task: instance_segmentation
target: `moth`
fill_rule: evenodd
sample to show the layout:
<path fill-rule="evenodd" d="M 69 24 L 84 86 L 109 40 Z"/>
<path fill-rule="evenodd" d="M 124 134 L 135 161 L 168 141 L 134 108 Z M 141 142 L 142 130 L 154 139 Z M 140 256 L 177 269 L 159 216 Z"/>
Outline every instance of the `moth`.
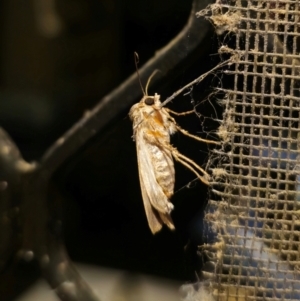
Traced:
<path fill-rule="evenodd" d="M 183 155 L 175 148 L 170 143 L 170 136 L 177 131 L 202 142 L 214 143 L 215 141 L 206 140 L 191 134 L 179 127 L 174 119 L 170 114 L 182 115 L 192 112 L 178 113 L 172 111 L 162 106 L 160 99 L 160 95 L 149 96 L 147 90 L 150 78 L 148 81 L 143 98 L 137 103 L 130 108 L 129 116 L 133 123 L 133 137 L 136 143 L 139 177 L 143 201 L 149 226 L 153 234 L 161 230 L 163 224 L 167 225 L 171 230 L 175 229 L 171 216 L 171 212 L 175 206 L 169 201 L 174 192 L 175 176 L 175 172 L 173 158 L 188 168 L 205 184 L 209 185 L 209 175 L 199 166 L 194 161 Z"/>
<path fill-rule="evenodd" d="M 173 204 L 169 201 L 174 192 L 175 174 L 174 166 L 170 144 L 170 135 L 176 132 L 176 126 L 170 121 L 168 112 L 163 108 L 159 108 L 160 104 L 159 95 L 155 94 L 154 96 L 149 96 L 145 95 L 140 102 L 131 107 L 129 115 L 133 123 L 133 137 L 136 142 L 139 176 L 143 201 L 149 226 L 153 234 L 157 232 L 162 228 L 162 224 L 166 224 L 171 229 L 175 229 L 170 213 L 174 208 Z"/>
<path fill-rule="evenodd" d="M 138 165 L 139 177 L 143 201 L 149 226 L 153 234 L 161 230 L 164 223 L 172 230 L 176 229 L 171 217 L 171 212 L 175 206 L 169 201 L 174 192 L 175 176 L 175 172 L 173 158 L 188 168 L 204 183 L 209 185 L 209 176 L 204 169 L 203 169 L 192 160 L 182 154 L 170 144 L 170 136 L 178 131 L 185 135 L 202 142 L 217 144 L 219 142 L 200 138 L 200 137 L 191 134 L 177 125 L 176 120 L 169 114 L 182 115 L 193 113 L 195 111 L 190 111 L 182 113 L 177 113 L 162 106 L 167 102 L 161 103 L 160 96 L 156 92 L 154 96 L 148 96 L 148 86 L 156 71 L 149 77 L 145 90 L 141 83 L 137 66 L 138 55 L 135 52 L 135 62 L 137 73 L 143 93 L 143 98 L 130 109 L 129 116 L 133 123 L 133 138 L 136 143 Z M 171 99 L 180 93 L 180 90 L 171 95 Z"/>

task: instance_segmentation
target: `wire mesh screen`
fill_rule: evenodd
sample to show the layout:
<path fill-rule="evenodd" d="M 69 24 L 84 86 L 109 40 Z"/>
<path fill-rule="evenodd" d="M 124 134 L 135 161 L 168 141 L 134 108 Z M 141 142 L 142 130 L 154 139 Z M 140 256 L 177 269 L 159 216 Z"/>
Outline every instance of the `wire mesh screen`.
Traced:
<path fill-rule="evenodd" d="M 203 274 L 207 278 L 213 279 L 208 286 L 217 300 L 300 300 L 300 115 L 300 68 L 299 48 L 300 44 L 300 2 L 285 0 L 241 1 L 218 1 L 206 10 L 198 14 L 206 17 L 214 24 L 217 34 L 222 34 L 220 51 L 223 55 L 232 57 L 232 63 L 224 73 L 231 83 L 231 87 L 217 88 L 223 94 L 224 116 L 218 132 L 223 146 L 212 154 L 211 163 L 213 178 L 212 191 L 205 217 L 208 236 L 208 244 L 202 247 L 207 261 Z"/>

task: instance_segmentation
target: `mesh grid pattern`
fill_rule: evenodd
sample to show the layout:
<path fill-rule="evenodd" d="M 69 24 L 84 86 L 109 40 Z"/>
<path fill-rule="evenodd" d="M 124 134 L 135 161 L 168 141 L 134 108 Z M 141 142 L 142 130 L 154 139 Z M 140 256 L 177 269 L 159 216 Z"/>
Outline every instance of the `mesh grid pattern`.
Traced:
<path fill-rule="evenodd" d="M 221 149 L 214 151 L 212 162 L 219 162 L 212 171 L 213 176 L 212 191 L 205 217 L 209 233 L 215 233 L 216 237 L 209 242 L 203 249 L 208 259 L 203 273 L 205 277 L 212 278 L 210 288 L 217 300 L 300 300 L 300 94 L 300 1 L 277 0 L 251 1 L 238 1 L 218 1 L 205 12 L 216 28 L 216 33 L 223 34 L 224 42 L 219 51 L 226 55 L 234 56 L 233 64 L 223 73 L 232 80 L 232 88 L 218 88 L 224 95 L 222 102 L 224 106 L 223 121 L 219 129 L 219 136 L 223 142 Z M 232 42 L 230 47 L 225 45 L 226 38 Z"/>

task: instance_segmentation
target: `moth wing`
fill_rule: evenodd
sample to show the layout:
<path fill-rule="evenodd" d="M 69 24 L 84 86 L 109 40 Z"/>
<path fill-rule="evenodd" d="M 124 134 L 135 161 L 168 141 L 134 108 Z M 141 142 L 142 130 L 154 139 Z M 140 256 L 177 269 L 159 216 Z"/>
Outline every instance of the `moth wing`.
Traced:
<path fill-rule="evenodd" d="M 140 183 L 144 205 L 150 229 L 154 233 L 160 230 L 164 222 L 170 229 L 174 229 L 173 222 L 170 215 L 171 207 L 167 197 L 158 183 L 155 176 L 154 166 L 152 160 L 151 153 L 143 136 L 142 129 L 139 129 L 136 134 L 137 135 L 136 140 L 137 151 L 138 165 Z"/>
<path fill-rule="evenodd" d="M 148 196 L 143 187 L 142 190 L 142 196 L 145 210 L 148 222 L 148 224 L 150 228 L 152 233 L 155 234 L 155 233 L 160 231 L 162 227 L 163 222 L 162 221 L 158 215 L 157 211 L 152 207 Z M 143 185 L 141 182 L 141 186 Z"/>
<path fill-rule="evenodd" d="M 163 223 L 169 227 L 169 229 L 174 230 L 175 228 L 174 223 L 170 215 L 171 214 L 166 213 L 168 214 L 159 213 L 159 216 Z"/>
<path fill-rule="evenodd" d="M 145 181 L 144 181 L 146 177 L 144 173 L 147 172 L 140 169 L 142 168 L 146 168 L 140 156 L 144 156 L 138 152 L 137 154 L 139 169 L 138 167 L 139 172 L 139 176 L 141 189 L 142 197 L 146 214 L 149 226 L 153 234 L 161 230 L 162 226 L 162 221 L 159 217 L 155 209 L 151 204 L 148 191 L 147 192 L 147 187 Z"/>
<path fill-rule="evenodd" d="M 151 203 L 159 212 L 164 213 L 169 212 L 173 209 L 173 205 L 169 202 L 168 198 L 159 184 L 156 178 L 155 171 L 155 165 L 152 161 L 153 159 L 151 151 L 148 145 L 143 136 L 142 131 L 137 131 L 137 139 L 136 143 L 137 147 L 137 153 L 139 168 L 139 175 L 143 183 Z"/>

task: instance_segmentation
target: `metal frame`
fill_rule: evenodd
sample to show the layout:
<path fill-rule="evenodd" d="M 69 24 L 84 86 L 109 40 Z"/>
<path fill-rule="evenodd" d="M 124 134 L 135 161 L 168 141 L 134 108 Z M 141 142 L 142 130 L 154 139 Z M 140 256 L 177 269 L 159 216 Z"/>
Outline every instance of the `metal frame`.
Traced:
<path fill-rule="evenodd" d="M 14 223 L 20 220 L 21 242 L 21 258 L 29 261 L 36 259 L 45 278 L 61 300 L 77 300 L 94 301 L 99 300 L 88 285 L 81 277 L 69 258 L 62 239 L 61 222 L 51 215 L 49 211 L 47 198 L 49 187 L 49 181 L 53 175 L 65 161 L 75 154 L 95 136 L 100 134 L 108 127 L 143 94 L 134 73 L 118 87 L 102 99 L 90 113 L 86 115 L 73 126 L 46 151 L 40 162 L 30 164 L 24 161 L 17 147 L 6 132 L 0 128 L 0 174 L 2 181 L 0 181 L 0 223 L 4 215 Z M 187 24 L 177 36 L 167 45 L 156 53 L 140 70 L 141 81 L 145 81 L 156 68 L 161 71 L 153 80 L 152 84 L 161 82 L 177 72 L 183 61 L 188 57 L 201 45 L 211 29 L 209 23 L 196 19 L 196 13 L 213 1 L 194 0 Z M 1 226 L 0 231 L 0 240 L 2 245 L 0 249 L 0 269 L 3 269 L 12 253 L 16 251 L 13 246 L 16 239 L 16 234 Z M 189 39 L 189 50 L 186 49 L 186 39 Z M 16 209 L 14 213 L 6 214 L 12 208 Z"/>

